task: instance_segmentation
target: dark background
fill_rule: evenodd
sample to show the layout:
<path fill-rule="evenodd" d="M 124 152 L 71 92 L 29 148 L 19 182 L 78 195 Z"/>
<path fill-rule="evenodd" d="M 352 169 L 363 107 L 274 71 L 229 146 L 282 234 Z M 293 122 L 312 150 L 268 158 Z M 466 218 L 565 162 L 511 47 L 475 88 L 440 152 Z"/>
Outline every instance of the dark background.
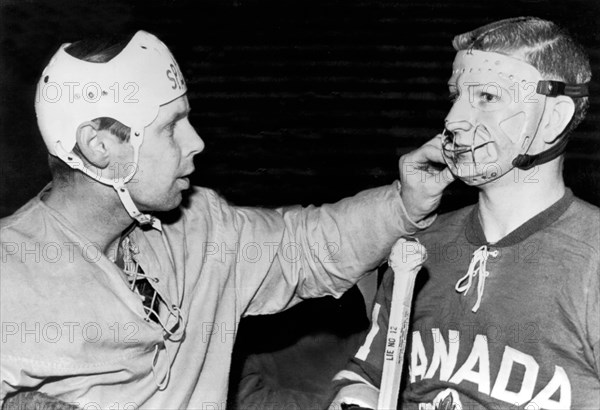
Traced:
<path fill-rule="evenodd" d="M 536 15 L 565 25 L 588 48 L 594 67 L 590 113 L 570 144 L 566 165 L 565 179 L 578 196 L 600 206 L 599 180 L 600 126 L 599 92 L 600 36 L 599 1 L 465 1 L 339 0 L 303 1 L 290 0 L 168 1 L 0 1 L 1 126 L 0 151 L 0 216 L 7 216 L 38 192 L 49 179 L 45 150 L 37 128 L 33 106 L 35 82 L 57 45 L 87 36 L 130 32 L 142 28 L 156 34 L 171 48 L 187 78 L 192 109 L 191 121 L 206 142 L 206 151 L 197 158 L 193 183 L 214 188 L 235 204 L 275 206 L 298 203 L 307 204 L 333 201 L 362 189 L 388 183 L 397 178 L 397 161 L 400 155 L 416 147 L 440 131 L 448 108 L 446 83 L 454 53 L 450 43 L 453 36 L 500 18 L 521 15 Z M 457 182 L 450 187 L 441 210 L 459 207 L 477 200 L 474 191 Z"/>
<path fill-rule="evenodd" d="M 33 105 L 36 80 L 58 45 L 92 35 L 111 35 L 143 29 L 155 34 L 171 48 L 187 79 L 192 110 L 191 121 L 207 144 L 204 153 L 196 157 L 195 184 L 214 188 L 234 204 L 270 206 L 331 202 L 367 188 L 392 182 L 398 175 L 398 157 L 420 145 L 441 131 L 449 106 L 446 84 L 454 54 L 451 44 L 453 36 L 501 18 L 532 14 L 566 26 L 589 51 L 594 71 L 590 113 L 569 144 L 564 177 L 577 196 L 600 206 L 600 41 L 599 2 L 579 0 L 561 1 L 513 0 L 469 1 L 338 0 L 304 1 L 293 0 L 165 1 L 0 1 L 0 218 L 13 212 L 49 182 L 45 148 L 38 132 Z M 340 334 L 358 325 L 360 301 L 335 301 L 326 298 L 305 303 L 278 316 L 243 320 L 234 357 L 233 381 L 246 356 L 269 349 L 285 349 L 307 334 L 337 328 Z M 442 212 L 476 202 L 476 191 L 456 182 L 449 187 L 441 207 Z"/>

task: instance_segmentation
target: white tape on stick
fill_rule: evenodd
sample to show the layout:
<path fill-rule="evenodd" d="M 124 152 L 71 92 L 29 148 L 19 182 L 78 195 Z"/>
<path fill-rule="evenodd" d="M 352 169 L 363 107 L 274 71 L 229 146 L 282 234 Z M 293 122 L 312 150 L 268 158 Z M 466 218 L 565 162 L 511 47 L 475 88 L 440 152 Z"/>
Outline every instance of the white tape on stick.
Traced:
<path fill-rule="evenodd" d="M 383 371 L 377 410 L 393 410 L 397 409 L 397 404 L 402 372 L 404 354 L 408 333 L 413 292 L 416 277 L 427 255 L 424 246 L 415 240 L 400 238 L 393 247 L 389 259 L 389 264 L 394 273 L 394 283 L 386 343 Z"/>

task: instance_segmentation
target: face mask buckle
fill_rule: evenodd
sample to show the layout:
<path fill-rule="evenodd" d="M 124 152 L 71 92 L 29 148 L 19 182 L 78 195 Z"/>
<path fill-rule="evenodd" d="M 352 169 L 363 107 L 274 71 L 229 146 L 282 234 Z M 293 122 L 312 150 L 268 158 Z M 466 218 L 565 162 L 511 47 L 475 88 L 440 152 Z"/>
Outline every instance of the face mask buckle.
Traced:
<path fill-rule="evenodd" d="M 539 94 L 544 95 L 550 97 L 555 97 L 559 95 L 564 95 L 565 83 L 557 81 L 547 80 L 545 81 L 539 81 L 537 85 L 536 92 Z"/>
<path fill-rule="evenodd" d="M 578 84 L 567 84 L 561 81 L 547 80 L 538 81 L 536 89 L 536 93 L 550 97 L 555 97 L 561 95 L 577 98 L 585 97 L 589 95 L 589 90 L 588 83 Z"/>

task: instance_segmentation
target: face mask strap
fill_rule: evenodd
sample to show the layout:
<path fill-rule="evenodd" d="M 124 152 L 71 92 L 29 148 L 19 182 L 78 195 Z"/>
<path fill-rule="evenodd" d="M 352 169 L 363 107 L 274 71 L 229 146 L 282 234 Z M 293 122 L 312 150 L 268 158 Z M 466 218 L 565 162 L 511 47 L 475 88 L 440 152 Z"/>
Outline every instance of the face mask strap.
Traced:
<path fill-rule="evenodd" d="M 547 80 L 538 81 L 536 89 L 536 93 L 550 97 L 555 97 L 560 95 L 564 95 L 573 98 L 578 98 L 587 97 L 589 94 L 589 83 L 575 84 L 567 84 L 561 81 Z"/>
<path fill-rule="evenodd" d="M 565 134 L 573 120 L 571 120 L 564 130 L 557 138 L 560 141 L 555 145 L 547 150 L 535 155 L 520 154 L 512 162 L 514 167 L 524 170 L 529 170 L 535 166 L 544 164 L 558 157 L 564 153 L 569 139 Z M 589 96 L 589 83 L 575 84 L 567 84 L 561 81 L 543 80 L 538 82 L 536 92 L 547 97 L 555 97 L 560 95 L 564 95 L 573 98 L 581 98 Z"/>

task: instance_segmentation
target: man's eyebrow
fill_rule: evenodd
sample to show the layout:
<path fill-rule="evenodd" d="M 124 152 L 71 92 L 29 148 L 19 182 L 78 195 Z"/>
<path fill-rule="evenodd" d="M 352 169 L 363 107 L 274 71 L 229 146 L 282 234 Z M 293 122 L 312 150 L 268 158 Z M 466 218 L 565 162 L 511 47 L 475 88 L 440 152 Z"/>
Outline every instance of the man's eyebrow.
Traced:
<path fill-rule="evenodd" d="M 168 123 L 171 123 L 176 122 L 188 116 L 191 111 L 189 108 L 184 111 L 181 111 L 176 113 L 169 119 Z"/>

